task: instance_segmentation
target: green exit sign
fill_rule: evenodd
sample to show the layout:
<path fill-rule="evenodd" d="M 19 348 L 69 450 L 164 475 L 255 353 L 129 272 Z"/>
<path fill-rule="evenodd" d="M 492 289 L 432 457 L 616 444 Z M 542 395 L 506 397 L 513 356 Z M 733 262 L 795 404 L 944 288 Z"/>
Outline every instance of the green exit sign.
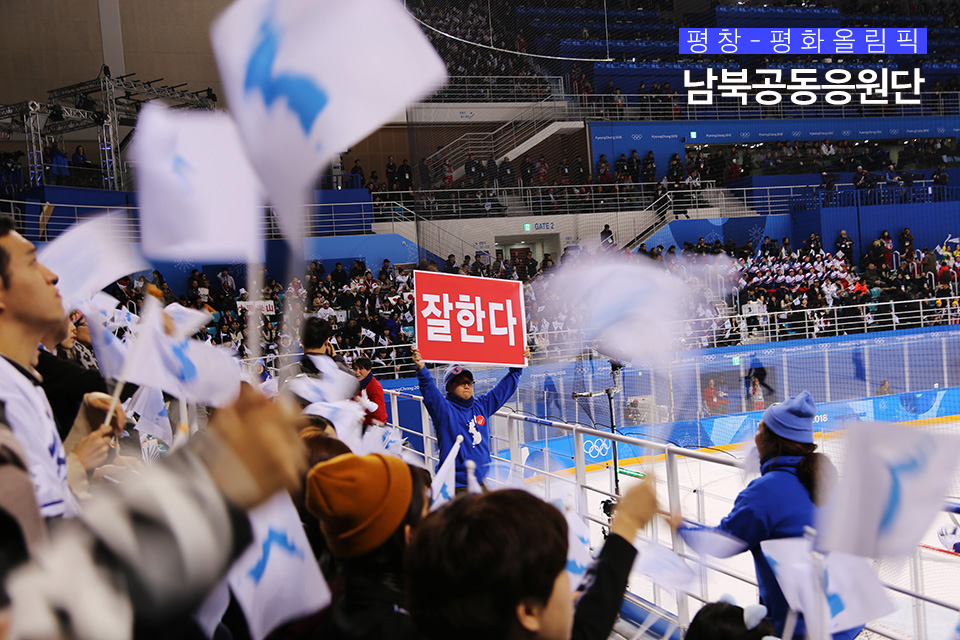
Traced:
<path fill-rule="evenodd" d="M 530 231 L 532 227 L 531 224 L 527 223 L 525 224 L 524 225 L 524 231 Z"/>
<path fill-rule="evenodd" d="M 740 365 L 741 361 L 741 357 L 739 356 L 736 356 L 732 357 L 732 364 L 735 365 Z"/>

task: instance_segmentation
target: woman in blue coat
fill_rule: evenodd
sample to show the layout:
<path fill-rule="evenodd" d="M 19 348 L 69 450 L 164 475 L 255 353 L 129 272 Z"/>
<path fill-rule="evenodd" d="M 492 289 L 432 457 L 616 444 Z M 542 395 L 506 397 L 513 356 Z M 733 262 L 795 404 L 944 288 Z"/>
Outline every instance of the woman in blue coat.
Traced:
<path fill-rule="evenodd" d="M 813 441 L 813 424 L 816 413 L 816 406 L 809 392 L 804 391 L 797 396 L 770 407 L 764 412 L 755 440 L 761 462 L 761 476 L 753 481 L 738 495 L 733 508 L 716 529 L 743 542 L 743 546 L 753 554 L 761 603 L 766 606 L 778 636 L 782 634 L 789 609 L 772 569 L 761 551 L 760 543 L 765 540 L 802 537 L 806 526 L 813 526 L 816 508 L 825 502 L 836 479 L 836 469 L 824 454 L 815 453 L 816 446 Z M 678 529 L 686 541 L 696 543 L 694 531 L 699 528 L 683 525 Z M 861 627 L 833 634 L 834 640 L 852 639 L 858 634 Z M 807 636 L 802 616 L 798 621 L 794 637 L 801 638 Z"/>

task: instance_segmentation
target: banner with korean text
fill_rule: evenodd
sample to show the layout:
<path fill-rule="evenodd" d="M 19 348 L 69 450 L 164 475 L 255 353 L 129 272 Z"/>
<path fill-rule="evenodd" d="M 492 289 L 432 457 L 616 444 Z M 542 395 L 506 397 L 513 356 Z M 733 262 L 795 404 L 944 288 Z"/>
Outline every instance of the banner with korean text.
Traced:
<path fill-rule="evenodd" d="M 431 272 L 416 271 L 414 275 L 415 307 L 415 331 L 417 346 L 424 360 L 434 362 L 485 364 L 504 366 L 525 366 L 526 328 L 521 282 Z"/>

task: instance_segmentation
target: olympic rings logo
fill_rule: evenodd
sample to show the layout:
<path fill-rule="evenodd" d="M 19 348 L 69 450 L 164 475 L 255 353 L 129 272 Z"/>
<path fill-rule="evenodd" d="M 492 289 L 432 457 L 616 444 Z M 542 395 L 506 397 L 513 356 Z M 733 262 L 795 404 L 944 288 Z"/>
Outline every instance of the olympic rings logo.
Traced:
<path fill-rule="evenodd" d="M 591 457 L 597 457 L 604 456 L 610 453 L 612 446 L 610 442 L 599 438 L 589 439 L 585 438 L 583 444 L 583 450 L 585 454 Z"/>

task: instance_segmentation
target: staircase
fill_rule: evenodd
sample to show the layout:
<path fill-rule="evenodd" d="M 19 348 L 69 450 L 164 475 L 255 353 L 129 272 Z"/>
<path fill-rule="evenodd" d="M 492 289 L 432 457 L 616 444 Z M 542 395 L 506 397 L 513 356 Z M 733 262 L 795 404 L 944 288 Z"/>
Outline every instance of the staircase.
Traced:
<path fill-rule="evenodd" d="M 467 241 L 443 228 L 435 222 L 416 216 L 414 212 L 398 202 L 388 203 L 389 210 L 384 212 L 390 220 L 372 223 L 371 228 L 374 233 L 396 233 L 420 249 L 443 259 L 451 253 L 459 258 L 465 255 L 475 255 L 477 245 Z M 411 261 L 420 261 L 421 255 L 414 260 L 411 255 Z"/>
<path fill-rule="evenodd" d="M 494 131 L 485 133 L 466 133 L 426 158 L 433 175 L 438 175 L 445 161 L 449 161 L 454 170 L 453 179 L 458 180 L 464 177 L 464 165 L 472 154 L 476 160 L 486 162 L 492 155 L 500 164 L 506 156 L 515 159 L 533 149 L 536 145 L 556 134 L 582 130 L 585 126 L 584 122 L 567 120 L 569 108 L 568 103 L 550 98 L 530 107 L 515 119 L 502 125 Z"/>

